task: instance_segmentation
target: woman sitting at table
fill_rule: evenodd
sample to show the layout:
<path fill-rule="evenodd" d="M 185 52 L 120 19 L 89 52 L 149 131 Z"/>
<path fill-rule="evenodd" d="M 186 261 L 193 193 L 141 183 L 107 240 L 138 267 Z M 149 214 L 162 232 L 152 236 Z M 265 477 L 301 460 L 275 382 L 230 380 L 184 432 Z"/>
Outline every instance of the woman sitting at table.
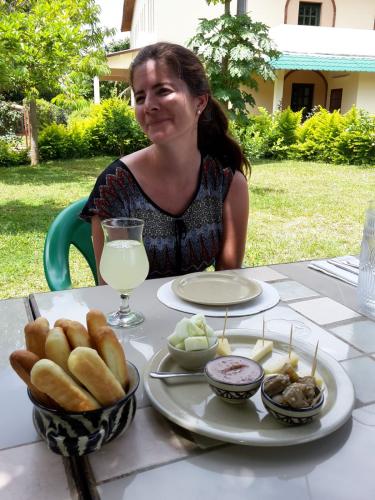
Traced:
<path fill-rule="evenodd" d="M 94 249 L 98 268 L 104 241 L 100 220 L 117 217 L 133 217 L 145 220 L 144 242 L 150 265 L 149 278 L 167 277 L 201 271 L 212 265 L 218 270 L 240 267 L 244 254 L 247 233 L 248 211 L 248 185 L 244 174 L 250 167 L 239 146 L 227 133 L 228 121 L 218 103 L 213 99 L 203 65 L 193 52 L 181 46 L 168 43 L 157 43 L 142 49 L 133 61 L 130 71 L 130 79 L 135 99 L 135 117 L 151 142 L 150 146 L 114 161 L 100 175 L 81 214 L 82 219 L 91 219 Z"/>

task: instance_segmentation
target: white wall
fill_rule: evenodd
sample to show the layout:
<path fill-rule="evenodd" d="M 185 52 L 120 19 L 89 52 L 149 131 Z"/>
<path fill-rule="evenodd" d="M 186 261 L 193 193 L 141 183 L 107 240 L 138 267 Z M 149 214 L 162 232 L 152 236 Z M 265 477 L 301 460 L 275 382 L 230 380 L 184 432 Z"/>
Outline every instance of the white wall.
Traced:
<path fill-rule="evenodd" d="M 195 31 L 201 17 L 210 18 L 220 16 L 224 11 L 224 6 L 220 4 L 215 6 L 208 6 L 205 0 L 189 0 L 186 2 L 183 0 L 137 0 L 135 5 L 131 35 L 131 48 L 138 48 L 157 41 L 168 41 L 182 44 L 186 44 L 187 40 L 192 37 Z"/>
<path fill-rule="evenodd" d="M 335 0 L 336 6 L 336 27 L 370 29 L 371 31 L 374 27 L 375 13 L 375 0 Z"/>
<path fill-rule="evenodd" d="M 172 0 L 157 0 L 158 6 L 156 14 L 156 37 L 158 41 L 169 41 L 186 45 L 188 40 L 194 35 L 200 18 L 211 18 L 219 16 L 224 12 L 224 5 L 208 6 L 205 0 L 189 0 L 188 2 Z M 168 15 L 165 14 L 167 11 Z"/>
<path fill-rule="evenodd" d="M 130 34 L 130 48 L 137 48 L 156 42 L 155 29 L 155 5 L 161 0 L 136 0 L 133 16 L 132 27 Z"/>
<path fill-rule="evenodd" d="M 329 100 L 331 89 L 343 88 L 342 101 L 341 112 L 346 113 L 353 105 L 357 105 L 358 79 L 358 73 L 352 73 L 345 77 L 339 78 L 328 78 L 327 107 L 328 109 L 329 105 Z"/>
<path fill-rule="evenodd" d="M 357 105 L 357 106 L 365 109 L 370 113 L 375 114 L 375 74 L 371 73 L 359 73 L 358 78 Z"/>
<path fill-rule="evenodd" d="M 271 0 L 247 0 L 247 9 L 248 13 L 252 19 L 256 21 L 260 21 L 264 23 L 270 27 L 285 23 L 284 22 L 284 7 L 286 2 L 283 0 L 279 1 Z"/>

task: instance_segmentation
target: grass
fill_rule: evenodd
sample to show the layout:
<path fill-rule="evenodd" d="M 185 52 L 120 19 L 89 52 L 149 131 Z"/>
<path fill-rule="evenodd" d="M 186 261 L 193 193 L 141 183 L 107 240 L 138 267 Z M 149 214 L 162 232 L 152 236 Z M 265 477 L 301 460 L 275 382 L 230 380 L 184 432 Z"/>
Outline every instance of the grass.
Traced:
<path fill-rule="evenodd" d="M 251 197 L 251 208 L 245 264 L 250 265 L 257 265 L 286 262 L 359 253 L 362 235 L 364 216 L 368 201 L 375 195 L 375 166 L 361 167 L 285 161 L 281 162 L 260 163 L 254 166 L 250 183 Z"/>
<path fill-rule="evenodd" d="M 365 208 L 375 189 L 375 167 L 341 166 L 287 161 L 289 162 L 259 162 L 254 165 L 250 182 L 250 216 L 245 265 L 258 265 L 358 253 L 361 239 Z M 97 176 L 110 161 L 109 157 L 52 162 L 35 167 L 0 168 L 1 211 L 0 242 L 0 298 L 25 296 L 33 292 L 48 291 L 43 272 L 43 252 L 44 238 L 49 225 L 53 219 L 65 206 L 89 193 Z M 91 286 L 93 282 L 88 266 L 78 252 L 72 250 L 71 261 L 71 270 L 74 286 Z"/>

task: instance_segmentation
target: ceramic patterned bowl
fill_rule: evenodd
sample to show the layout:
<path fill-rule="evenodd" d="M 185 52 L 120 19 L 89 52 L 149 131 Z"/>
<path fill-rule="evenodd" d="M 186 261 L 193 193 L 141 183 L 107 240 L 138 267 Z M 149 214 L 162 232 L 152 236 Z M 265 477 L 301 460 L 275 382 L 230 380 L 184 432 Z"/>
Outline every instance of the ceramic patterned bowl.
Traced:
<path fill-rule="evenodd" d="M 198 370 L 203 368 L 207 362 L 211 360 L 215 357 L 218 345 L 218 340 L 214 345 L 206 349 L 197 350 L 191 351 L 186 351 L 179 349 L 168 343 L 168 349 L 169 353 L 172 358 L 180 367 L 190 371 Z"/>
<path fill-rule="evenodd" d="M 47 408 L 34 399 L 28 390 L 28 395 L 34 406 L 33 411 L 33 423 L 40 437 L 45 440 L 50 450 L 56 453 L 67 457 L 74 456 L 79 456 L 91 453 L 100 449 L 102 445 L 114 439 L 128 429 L 134 417 L 136 409 L 136 400 L 135 393 L 139 383 L 139 374 L 137 368 L 131 363 L 127 361 L 130 381 L 129 389 L 125 397 L 113 405 L 95 410 L 84 412 L 69 412 Z"/>
<path fill-rule="evenodd" d="M 261 387 L 261 396 L 263 404 L 269 413 L 279 422 L 285 425 L 294 426 L 304 425 L 312 422 L 320 413 L 324 402 L 324 394 L 316 387 L 316 394 L 317 400 L 314 405 L 306 408 L 293 408 L 276 402 L 264 391 L 264 380 Z"/>
<path fill-rule="evenodd" d="M 245 357 L 239 356 L 232 355 L 228 356 L 221 356 L 207 363 L 205 367 L 205 377 L 215 395 L 219 397 L 225 402 L 238 404 L 243 403 L 257 392 L 261 384 L 264 377 L 264 371 L 261 365 L 255 361 Z"/>

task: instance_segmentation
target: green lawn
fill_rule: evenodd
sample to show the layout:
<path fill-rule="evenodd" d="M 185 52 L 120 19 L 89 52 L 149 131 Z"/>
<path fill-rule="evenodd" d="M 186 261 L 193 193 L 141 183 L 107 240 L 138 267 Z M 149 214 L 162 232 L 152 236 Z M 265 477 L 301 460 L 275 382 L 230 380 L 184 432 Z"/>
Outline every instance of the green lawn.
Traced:
<path fill-rule="evenodd" d="M 339 166 L 313 163 L 291 162 L 259 162 L 253 166 L 252 174 L 249 184 L 251 190 L 249 229 L 245 264 L 249 266 L 332 256 L 359 252 L 364 214 L 367 202 L 375 193 L 375 167 Z M 32 292 L 48 290 L 44 277 L 42 260 L 44 237 L 50 223 L 59 211 L 73 201 L 89 193 L 99 172 L 112 160 L 108 156 L 99 158 L 52 162 L 35 167 L 0 168 L 1 211 L 0 270 L 0 298 L 24 296 Z M 72 275 L 75 286 L 90 286 L 93 282 L 88 267 L 77 251 L 72 253 Z"/>

